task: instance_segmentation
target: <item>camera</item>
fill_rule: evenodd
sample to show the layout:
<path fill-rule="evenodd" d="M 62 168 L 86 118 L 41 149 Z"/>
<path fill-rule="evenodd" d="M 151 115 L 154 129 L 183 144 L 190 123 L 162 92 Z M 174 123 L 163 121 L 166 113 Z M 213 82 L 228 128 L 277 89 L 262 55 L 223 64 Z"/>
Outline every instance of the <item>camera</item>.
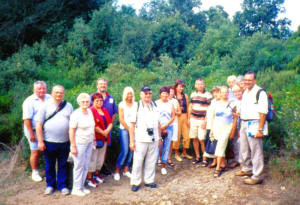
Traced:
<path fill-rule="evenodd" d="M 147 128 L 147 130 L 146 130 L 149 136 L 153 136 L 154 132 L 153 128 Z"/>

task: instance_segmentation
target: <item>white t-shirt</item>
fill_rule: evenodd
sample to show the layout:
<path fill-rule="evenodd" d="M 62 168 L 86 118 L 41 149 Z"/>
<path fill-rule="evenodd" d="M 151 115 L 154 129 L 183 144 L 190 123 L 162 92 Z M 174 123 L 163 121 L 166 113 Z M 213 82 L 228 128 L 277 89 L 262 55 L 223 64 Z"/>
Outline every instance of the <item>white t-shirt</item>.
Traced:
<path fill-rule="evenodd" d="M 177 99 L 173 98 L 170 100 L 169 100 L 172 104 L 174 108 L 175 111 L 177 111 L 179 104 Z M 175 113 L 175 118 L 172 124 L 177 124 L 178 122 L 178 118 L 176 114 Z"/>
<path fill-rule="evenodd" d="M 169 122 L 171 118 L 172 114 L 172 103 L 170 101 L 164 102 L 159 99 L 160 100 L 155 101 L 157 106 L 157 109 L 159 113 L 159 121 L 161 125 L 162 126 L 163 126 Z"/>
<path fill-rule="evenodd" d="M 133 117 L 136 117 L 135 114 L 137 110 L 137 102 L 134 102 L 131 107 L 127 106 L 126 102 L 123 101 L 119 103 L 119 108 L 122 108 L 123 110 L 124 120 L 128 127 L 132 126 L 131 125 L 131 122 Z M 120 122 L 120 129 L 125 129 L 123 125 Z"/>
<path fill-rule="evenodd" d="M 94 134 L 95 134 L 94 130 L 95 124 L 94 120 L 93 115 L 90 109 L 88 109 L 88 115 L 83 114 L 82 110 L 79 108 L 72 113 L 72 114 L 70 118 L 70 128 L 76 128 L 75 135 L 75 140 L 77 145 L 77 143 L 81 144 L 93 142 Z"/>

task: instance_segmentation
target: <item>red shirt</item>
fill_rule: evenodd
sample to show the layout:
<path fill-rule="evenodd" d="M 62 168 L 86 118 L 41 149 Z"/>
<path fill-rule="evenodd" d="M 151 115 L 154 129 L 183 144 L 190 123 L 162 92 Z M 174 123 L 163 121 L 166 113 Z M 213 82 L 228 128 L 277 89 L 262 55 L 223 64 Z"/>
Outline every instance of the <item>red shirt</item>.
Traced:
<path fill-rule="evenodd" d="M 112 123 L 112 121 L 108 112 L 105 108 L 102 107 L 101 109 L 104 114 L 104 116 L 100 115 L 97 110 L 97 109 L 92 106 L 91 108 L 90 108 L 93 114 L 95 123 L 95 127 L 99 127 L 100 129 L 105 130 L 108 126 L 108 125 Z M 106 138 L 102 135 L 99 133 L 95 132 L 95 137 L 97 140 L 101 140 L 105 141 Z M 110 136 L 108 136 L 107 140 L 107 144 L 110 144 Z"/>

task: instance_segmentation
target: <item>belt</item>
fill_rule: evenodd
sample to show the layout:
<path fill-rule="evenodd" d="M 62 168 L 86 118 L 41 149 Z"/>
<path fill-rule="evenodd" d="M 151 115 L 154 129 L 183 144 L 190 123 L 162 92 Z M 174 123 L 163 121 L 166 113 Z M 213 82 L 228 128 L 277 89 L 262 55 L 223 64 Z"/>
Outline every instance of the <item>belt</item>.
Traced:
<path fill-rule="evenodd" d="M 241 120 L 246 122 L 249 121 L 260 120 L 258 119 L 246 119 L 248 120 L 241 119 Z"/>

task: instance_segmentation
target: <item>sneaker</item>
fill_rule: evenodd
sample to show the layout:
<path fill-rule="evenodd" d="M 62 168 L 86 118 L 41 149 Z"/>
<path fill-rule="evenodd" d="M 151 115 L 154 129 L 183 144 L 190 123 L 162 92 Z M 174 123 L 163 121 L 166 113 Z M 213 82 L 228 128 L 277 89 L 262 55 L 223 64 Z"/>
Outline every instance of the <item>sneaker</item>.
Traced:
<path fill-rule="evenodd" d="M 62 196 L 63 195 L 67 195 L 71 193 L 70 192 L 68 188 L 63 188 L 61 191 Z"/>
<path fill-rule="evenodd" d="M 44 194 L 46 195 L 50 195 L 53 194 L 54 190 L 54 188 L 52 187 L 46 187 Z"/>
<path fill-rule="evenodd" d="M 97 183 L 101 184 L 104 183 L 104 179 L 102 177 L 98 176 L 94 176 L 94 180 L 95 179 Z"/>
<path fill-rule="evenodd" d="M 161 174 L 164 175 L 168 174 L 167 173 L 167 172 L 166 168 L 162 168 L 161 170 Z"/>
<path fill-rule="evenodd" d="M 32 176 L 31 176 L 33 181 L 37 182 L 41 182 L 42 180 L 42 179 L 38 172 L 34 171 L 32 172 Z"/>
<path fill-rule="evenodd" d="M 90 190 L 84 187 L 82 191 L 86 194 L 90 194 L 92 192 Z"/>
<path fill-rule="evenodd" d="M 194 158 L 190 155 L 186 154 L 182 154 L 182 157 L 185 158 L 189 159 L 193 159 Z"/>
<path fill-rule="evenodd" d="M 150 184 L 145 184 L 146 187 L 153 188 L 157 188 L 157 184 L 155 183 L 148 183 Z"/>
<path fill-rule="evenodd" d="M 139 186 L 135 185 L 132 185 L 131 189 L 133 192 L 137 192 L 139 190 Z"/>
<path fill-rule="evenodd" d="M 119 173 L 115 173 L 114 176 L 114 180 L 119 181 L 120 179 L 120 174 Z"/>
<path fill-rule="evenodd" d="M 183 159 L 179 156 L 175 156 L 175 159 L 179 162 L 183 161 L 181 160 Z"/>
<path fill-rule="evenodd" d="M 73 189 L 71 193 L 71 195 L 79 196 L 82 197 L 86 195 L 82 190 L 78 189 Z"/>
<path fill-rule="evenodd" d="M 127 172 L 123 172 L 123 175 L 129 178 L 131 178 L 131 174 L 128 170 Z"/>
<path fill-rule="evenodd" d="M 262 179 L 258 179 L 248 178 L 244 180 L 244 183 L 249 185 L 253 185 L 260 184 L 264 181 Z"/>
<path fill-rule="evenodd" d="M 97 184 L 94 179 L 88 179 L 87 182 L 88 186 L 95 188 L 97 187 Z"/>

